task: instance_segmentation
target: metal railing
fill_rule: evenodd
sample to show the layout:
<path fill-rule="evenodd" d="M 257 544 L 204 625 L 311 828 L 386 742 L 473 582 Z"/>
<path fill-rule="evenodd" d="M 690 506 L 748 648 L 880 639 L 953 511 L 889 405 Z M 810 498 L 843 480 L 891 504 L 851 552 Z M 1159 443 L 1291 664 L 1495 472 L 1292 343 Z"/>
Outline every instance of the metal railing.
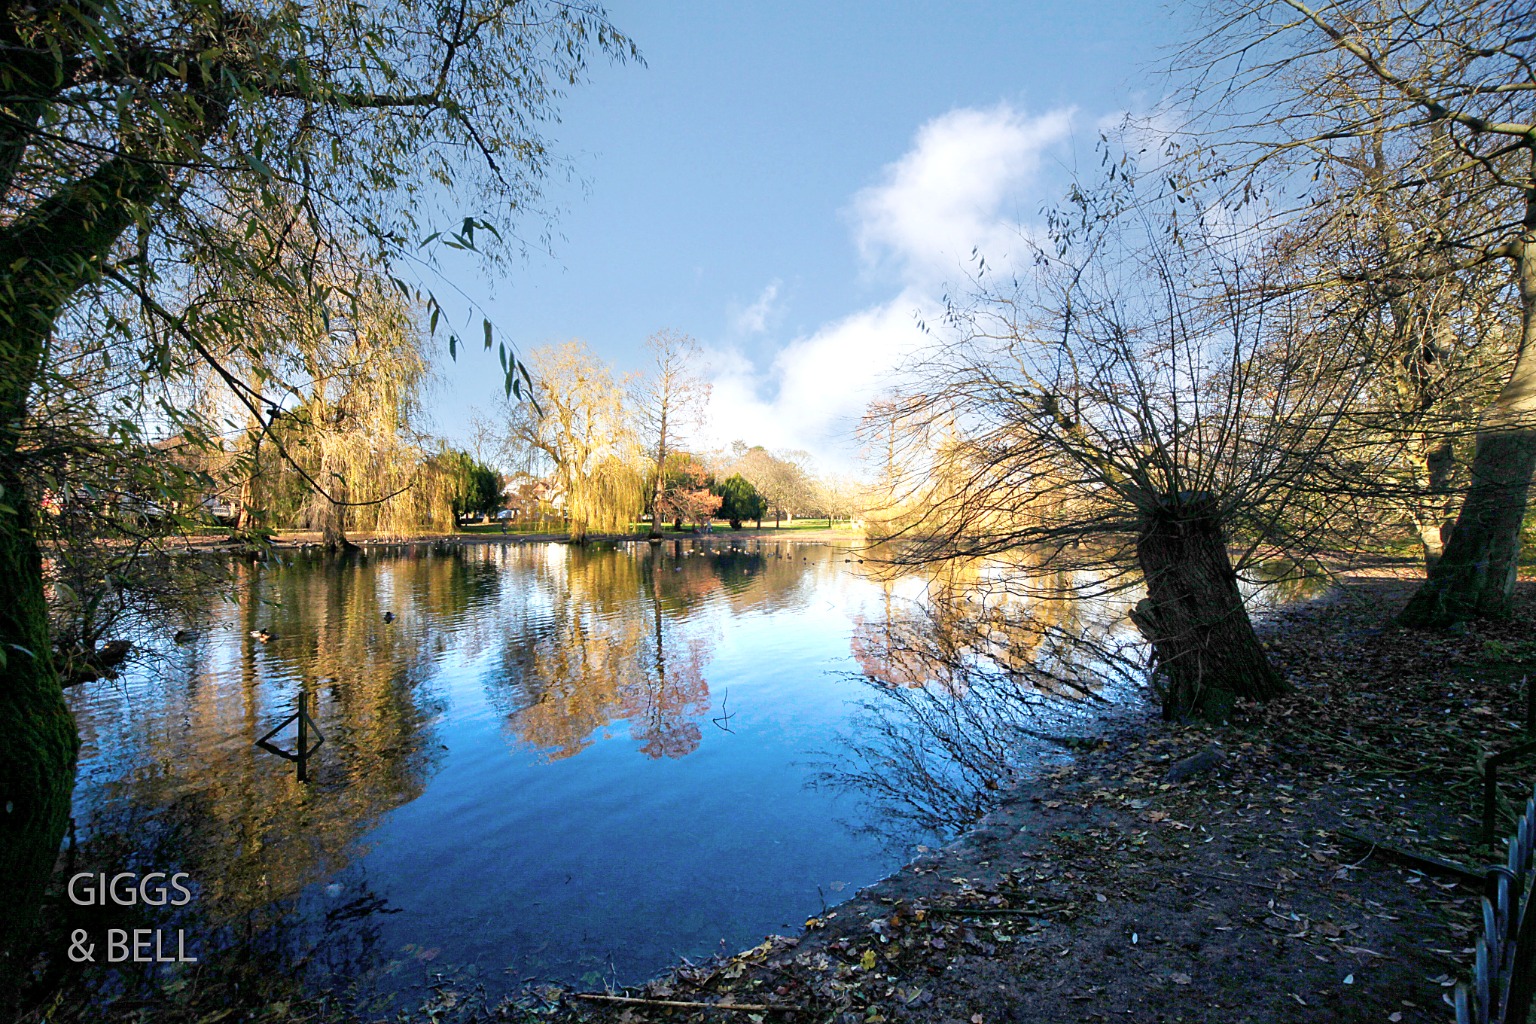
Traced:
<path fill-rule="evenodd" d="M 1536 789 L 1518 819 L 1517 831 L 1506 840 L 1508 854 L 1504 864 L 1488 868 L 1485 873 L 1486 890 L 1482 901 L 1483 935 L 1476 943 L 1473 981 L 1458 983 L 1454 1002 L 1457 1024 L 1525 1024 L 1536 989 L 1536 972 L 1532 972 L 1536 951 L 1536 886 L 1531 885 L 1533 851 L 1536 852 Z"/>

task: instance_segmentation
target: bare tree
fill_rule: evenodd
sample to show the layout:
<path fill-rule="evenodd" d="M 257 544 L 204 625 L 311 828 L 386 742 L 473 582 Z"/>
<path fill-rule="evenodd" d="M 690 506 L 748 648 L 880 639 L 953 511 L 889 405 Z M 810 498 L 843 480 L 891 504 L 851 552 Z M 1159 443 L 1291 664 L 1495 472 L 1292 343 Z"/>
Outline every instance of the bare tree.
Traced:
<path fill-rule="evenodd" d="M 767 502 L 769 510 L 774 513 L 776 528 L 786 515 L 791 519 L 798 513 L 804 512 L 815 500 L 813 478 L 808 468 L 810 456 L 802 451 L 788 451 L 770 452 L 762 446 L 755 446 L 741 452 L 731 467 L 731 471 L 739 474 L 752 484 Z"/>
<path fill-rule="evenodd" d="M 1400 617 L 1406 625 L 1434 626 L 1476 616 L 1504 617 L 1510 609 L 1527 497 L 1536 461 L 1536 99 L 1536 37 L 1525 0 L 1459 0 L 1430 4 L 1375 0 L 1239 0 L 1211 5 L 1212 31 L 1186 51 L 1183 69 L 1197 72 L 1191 104 L 1205 122 L 1195 131 L 1204 143 L 1196 172 L 1224 175 L 1246 193 L 1253 188 L 1255 169 L 1274 167 L 1326 176 L 1357 163 L 1361 150 L 1392 148 L 1397 156 L 1347 180 L 1335 176 L 1326 198 L 1334 218 L 1347 218 L 1387 197 L 1401 196 L 1423 208 L 1447 196 L 1478 215 L 1420 235 L 1416 245 L 1396 248 L 1371 273 L 1376 281 L 1443 277 L 1494 261 L 1512 268 L 1522 316 L 1503 387 L 1481 413 L 1466 496 L 1442 558 Z M 1225 159 L 1206 162 L 1214 149 L 1226 151 Z"/>
<path fill-rule="evenodd" d="M 1092 568 L 1102 588 L 1146 587 L 1131 617 L 1153 648 L 1166 715 L 1222 717 L 1235 698 L 1266 699 L 1286 689 L 1255 636 L 1238 586 L 1239 575 L 1262 555 L 1306 552 L 1321 538 L 1335 504 L 1302 499 L 1331 484 L 1324 471 L 1367 370 L 1344 350 L 1312 345 L 1310 295 L 1281 287 L 1254 238 L 1219 241 L 1234 232 L 1223 211 L 1206 211 L 1187 196 L 1140 196 L 1131 177 L 1120 175 L 1101 191 L 1074 190 L 1075 204 L 1053 217 L 1055 247 L 1039 250 L 1030 276 L 995 286 L 978 277 L 973 302 L 950 308 L 947 337 L 913 369 L 879 431 L 896 437 L 898 480 L 895 561 L 908 564 L 990 556 L 1024 547 L 1039 551 L 1036 572 Z M 1228 548 L 1241 542 L 1235 565 Z"/>
<path fill-rule="evenodd" d="M 690 429 L 696 429 L 708 401 L 711 385 L 697 373 L 698 344 L 691 336 L 663 329 L 652 335 L 645 344 L 654 362 L 654 371 L 640 382 L 636 396 L 642 432 L 648 451 L 652 453 L 655 477 L 651 498 L 652 509 L 650 539 L 660 539 L 664 514 L 667 459 Z"/>

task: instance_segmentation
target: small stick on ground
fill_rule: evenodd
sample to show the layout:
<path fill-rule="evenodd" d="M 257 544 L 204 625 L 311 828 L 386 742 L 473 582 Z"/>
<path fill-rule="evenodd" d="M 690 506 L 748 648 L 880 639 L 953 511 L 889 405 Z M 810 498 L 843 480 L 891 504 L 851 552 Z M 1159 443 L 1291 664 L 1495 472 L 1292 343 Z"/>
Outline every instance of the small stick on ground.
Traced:
<path fill-rule="evenodd" d="M 1039 908 L 1014 908 L 951 906 L 932 906 L 918 908 L 928 915 L 983 916 L 988 915 L 1038 917 L 1044 917 L 1076 905 L 1071 903 L 1062 903 Z"/>
<path fill-rule="evenodd" d="M 570 997 L 584 1000 L 624 1004 L 689 1009 L 710 1009 L 755 1012 L 775 1011 L 794 1012 L 805 1012 L 805 1007 L 794 1005 L 754 1004 L 740 1003 L 713 1003 L 709 1002 L 660 999 L 612 995 L 601 993 L 567 993 Z"/>
<path fill-rule="evenodd" d="M 1264 890 L 1276 892 L 1280 891 L 1280 886 L 1277 884 L 1257 882 L 1226 874 L 1192 869 L 1184 869 L 1182 873 L 1187 876 L 1191 875 L 1203 878 L 1225 881 L 1245 885 Z"/>

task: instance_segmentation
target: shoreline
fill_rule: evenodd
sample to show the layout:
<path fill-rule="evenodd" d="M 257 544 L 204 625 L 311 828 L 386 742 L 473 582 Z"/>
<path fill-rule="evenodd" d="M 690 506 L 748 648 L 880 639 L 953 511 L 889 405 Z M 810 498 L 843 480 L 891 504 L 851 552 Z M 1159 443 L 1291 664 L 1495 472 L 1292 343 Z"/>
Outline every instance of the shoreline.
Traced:
<path fill-rule="evenodd" d="M 1424 777 L 1426 743 L 1362 744 L 1362 734 L 1423 730 L 1456 751 L 1495 730 L 1497 747 L 1518 738 L 1525 697 L 1506 676 L 1536 666 L 1536 645 L 1521 646 L 1536 615 L 1536 585 L 1521 583 L 1518 614 L 1508 623 L 1477 623 L 1458 635 L 1409 632 L 1389 623 L 1412 584 L 1367 573 L 1346 579 L 1325 594 L 1276 611 L 1257 628 L 1296 692 L 1222 726 L 1165 724 L 1146 706 L 1111 716 L 1105 730 L 1067 764 L 1027 775 L 966 833 L 898 869 L 788 936 L 769 936 L 755 948 L 703 965 L 684 964 L 638 988 L 619 993 L 579 993 L 545 985 L 512 1002 L 519 1012 L 573 1024 L 626 1024 L 637 1019 L 720 1020 L 705 1004 L 752 1004 L 792 1020 L 956 1022 L 1029 1021 L 1445 1021 L 1451 1013 L 1442 996 L 1469 971 L 1479 905 L 1477 888 L 1424 875 L 1342 835 L 1354 832 L 1474 865 L 1492 856 L 1477 847 L 1472 757 L 1436 758 L 1434 778 Z M 1489 661 L 1488 650 L 1518 651 L 1523 661 Z"/>
<path fill-rule="evenodd" d="M 354 534 L 350 539 L 358 550 L 429 546 L 437 544 L 459 545 L 494 544 L 579 544 L 562 532 L 532 533 L 475 532 L 413 534 L 405 537 Z M 664 534 L 656 543 L 715 541 L 725 539 L 765 539 L 818 541 L 843 540 L 869 544 L 863 531 L 845 527 L 769 528 L 744 528 L 739 531 L 724 529 L 705 534 L 689 533 Z M 188 550 L 235 554 L 248 550 L 247 546 L 220 536 L 169 538 Z M 306 550 L 321 548 L 321 534 L 317 531 L 280 531 L 273 534 L 270 545 L 274 550 Z M 652 542 L 646 533 L 593 534 L 580 544 L 643 544 Z"/>

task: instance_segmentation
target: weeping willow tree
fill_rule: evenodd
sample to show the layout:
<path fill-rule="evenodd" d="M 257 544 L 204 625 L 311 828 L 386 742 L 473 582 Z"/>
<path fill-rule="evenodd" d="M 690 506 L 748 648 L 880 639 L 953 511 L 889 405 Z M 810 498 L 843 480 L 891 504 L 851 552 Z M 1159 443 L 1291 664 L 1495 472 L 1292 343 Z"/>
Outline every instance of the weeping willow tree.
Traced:
<path fill-rule="evenodd" d="M 262 487 L 262 474 L 290 459 L 283 438 L 272 431 L 283 410 L 303 402 L 302 383 L 331 358 L 335 347 L 328 328 L 333 316 L 355 318 L 370 272 L 348 245 L 315 237 L 293 202 L 276 200 L 242 224 L 231 217 L 220 218 L 203 229 L 226 246 L 247 233 L 246 223 L 261 224 L 248 246 L 249 258 L 236 263 L 195 254 L 183 269 L 176 292 L 162 301 L 168 317 L 146 317 L 141 329 L 169 346 L 178 330 L 194 331 L 208 358 L 181 369 L 184 375 L 172 383 L 189 413 L 181 423 L 201 422 L 215 428 L 218 444 L 217 494 L 234 506 L 233 539 L 249 541 L 274 524 L 266 513 L 274 486 Z M 291 266 L 288 250 L 303 248 L 310 258 Z"/>
<path fill-rule="evenodd" d="M 451 530 L 452 473 L 435 461 L 415 426 L 431 370 L 421 332 L 408 304 L 397 293 L 366 282 L 338 311 L 317 308 L 309 343 L 304 346 L 300 377 L 283 385 L 294 398 L 294 406 L 274 411 L 273 445 L 264 463 L 254 466 L 251 479 L 271 481 L 274 496 L 286 490 L 295 523 L 319 530 L 325 547 L 333 552 L 350 548 L 349 529 L 402 536 L 428 526 Z M 248 489 L 257 505 L 262 494 Z"/>
<path fill-rule="evenodd" d="M 40 512 L 33 525 L 40 547 L 54 661 L 65 685 L 100 677 L 135 649 L 195 618 L 224 575 L 221 566 L 201 559 L 174 557 L 163 548 L 175 538 L 212 520 L 202 499 L 213 482 L 208 470 L 219 468 L 202 457 L 199 437 L 154 438 L 152 419 L 167 395 L 144 380 L 133 363 L 133 352 L 109 332 L 95 332 L 96 318 L 82 309 L 79 320 L 49 346 L 21 438 L 20 454 Z"/>
<path fill-rule="evenodd" d="M 260 215 L 275 247 L 244 264 L 195 263 L 188 269 L 176 311 L 183 322 L 194 323 L 210 359 L 177 387 L 199 420 L 222 427 L 216 487 L 235 507 L 234 538 L 249 541 L 271 527 L 290 525 L 320 529 L 328 549 L 348 548 L 347 529 L 358 528 L 405 534 L 425 526 L 452 527 L 435 508 L 446 499 L 432 455 L 413 427 L 430 370 L 425 337 L 408 298 L 347 244 L 315 237 L 292 205 L 276 202 Z M 296 268 L 284 268 L 281 248 L 307 248 L 311 259 Z M 239 226 L 212 229 L 241 234 Z"/>
<path fill-rule="evenodd" d="M 590 534 L 626 532 L 645 504 L 644 462 L 639 440 L 625 405 L 625 388 L 602 362 L 579 340 L 535 351 L 530 358 L 535 384 L 535 401 L 511 405 L 508 416 L 508 453 L 529 474 L 548 475 L 558 492 L 555 501 L 563 503 L 571 539 L 582 543 Z"/>

